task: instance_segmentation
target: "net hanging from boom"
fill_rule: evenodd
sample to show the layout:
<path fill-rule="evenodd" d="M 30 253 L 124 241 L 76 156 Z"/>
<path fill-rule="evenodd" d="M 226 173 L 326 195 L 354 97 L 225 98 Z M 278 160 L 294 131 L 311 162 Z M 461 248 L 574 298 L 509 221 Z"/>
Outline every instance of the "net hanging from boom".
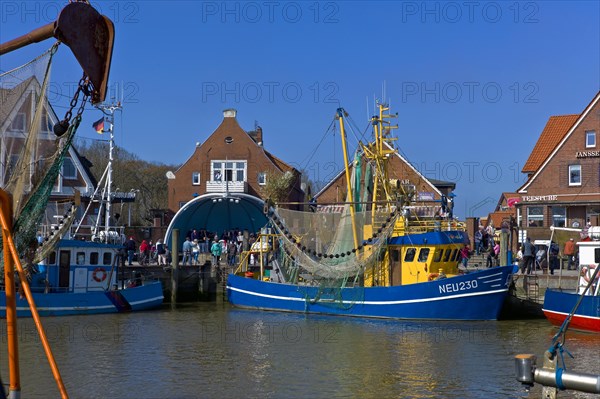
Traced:
<path fill-rule="evenodd" d="M 10 194 L 13 199 L 14 233 L 15 241 L 20 257 L 27 262 L 31 262 L 38 247 L 36 236 L 46 212 L 49 198 L 56 185 L 65 158 L 81 119 L 79 115 L 73 118 L 65 134 L 58 138 L 53 132 L 53 126 L 56 121 L 48 100 L 52 60 L 57 48 L 56 43 L 51 49 L 25 65 L 4 73 L 0 74 L 0 149 L 0 187 Z"/>

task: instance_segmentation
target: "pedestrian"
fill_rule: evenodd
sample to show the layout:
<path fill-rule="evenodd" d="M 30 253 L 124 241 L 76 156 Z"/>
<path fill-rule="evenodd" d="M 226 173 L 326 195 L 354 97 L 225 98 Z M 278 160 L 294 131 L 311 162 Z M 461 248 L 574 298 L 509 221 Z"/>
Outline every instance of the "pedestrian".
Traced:
<path fill-rule="evenodd" d="M 476 251 L 476 255 L 480 255 L 480 254 L 483 249 L 483 241 L 482 243 L 483 238 L 483 234 L 481 230 L 482 229 L 478 229 L 476 233 L 474 235 L 474 242 Z"/>
<path fill-rule="evenodd" d="M 197 265 L 199 262 L 198 258 L 199 258 L 200 249 L 198 239 L 194 239 L 192 242 L 192 260 L 194 265 Z"/>
<path fill-rule="evenodd" d="M 486 267 L 489 268 L 493 266 L 494 266 L 495 260 L 496 258 L 495 247 L 490 247 L 486 260 Z"/>
<path fill-rule="evenodd" d="M 524 274 L 531 274 L 531 268 L 534 262 L 534 256 L 535 248 L 531 242 L 528 236 L 523 246 L 523 265 L 521 271 Z"/>
<path fill-rule="evenodd" d="M 166 259 L 166 250 L 165 245 L 162 241 L 162 239 L 158 239 L 156 245 L 156 249 L 158 261 L 158 265 L 165 265 L 167 264 Z"/>
<path fill-rule="evenodd" d="M 550 246 L 549 252 L 550 256 L 550 263 L 549 267 L 550 271 L 550 274 L 554 275 L 554 270 L 559 268 L 559 262 L 558 258 L 559 252 L 559 248 L 557 244 L 553 241 L 551 241 Z"/>
<path fill-rule="evenodd" d="M 215 266 L 219 266 L 220 261 L 220 257 L 222 253 L 222 248 L 221 244 L 217 241 L 213 241 L 211 248 L 212 257 L 213 259 L 213 263 Z"/>
<path fill-rule="evenodd" d="M 229 242 L 228 246 L 228 250 L 227 254 L 228 258 L 228 263 L 231 267 L 235 266 L 236 257 L 237 253 L 237 246 L 236 244 L 233 240 Z"/>
<path fill-rule="evenodd" d="M 470 248 L 468 244 L 464 244 L 464 247 L 460 250 L 462 266 L 463 265 L 466 269 L 470 255 Z"/>
<path fill-rule="evenodd" d="M 575 268 L 575 256 L 576 246 L 573 238 L 571 238 L 566 242 L 564 246 L 563 254 L 568 257 L 568 262 L 567 269 L 570 270 L 574 270 Z"/>
<path fill-rule="evenodd" d="M 134 239 L 131 235 L 128 241 L 126 242 L 125 247 L 127 251 L 128 261 L 129 266 L 132 266 L 132 264 L 136 248 L 136 244 Z"/>
<path fill-rule="evenodd" d="M 182 265 L 186 265 L 186 264 L 191 262 L 192 254 L 192 241 L 191 243 L 190 238 L 188 235 L 185 240 L 182 247 L 183 257 L 182 261 Z"/>
<path fill-rule="evenodd" d="M 140 254 L 140 258 L 139 263 L 140 265 L 149 263 L 149 259 L 150 247 L 147 241 L 143 240 L 140 246 L 139 250 Z"/>

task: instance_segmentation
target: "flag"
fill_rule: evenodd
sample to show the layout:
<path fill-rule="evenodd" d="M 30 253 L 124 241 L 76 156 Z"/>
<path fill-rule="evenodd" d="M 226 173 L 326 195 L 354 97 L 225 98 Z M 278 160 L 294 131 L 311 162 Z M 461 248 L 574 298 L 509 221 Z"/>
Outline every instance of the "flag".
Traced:
<path fill-rule="evenodd" d="M 102 134 L 104 130 L 104 117 L 101 118 L 101 119 L 93 123 L 93 127 L 96 131 L 97 133 Z"/>

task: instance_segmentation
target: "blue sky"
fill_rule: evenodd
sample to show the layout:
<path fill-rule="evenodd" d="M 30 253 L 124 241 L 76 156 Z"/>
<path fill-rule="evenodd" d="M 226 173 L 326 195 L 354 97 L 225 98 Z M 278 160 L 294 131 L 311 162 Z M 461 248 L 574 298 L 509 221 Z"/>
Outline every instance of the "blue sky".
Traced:
<path fill-rule="evenodd" d="M 309 2 L 263 1 L 251 2 L 191 1 L 104 1 L 91 3 L 115 22 L 116 36 L 110 87 L 121 89 L 124 105 L 123 117 L 117 119 L 117 144 L 146 160 L 179 165 L 191 155 L 196 142 L 203 142 L 221 122 L 223 108 L 237 108 L 240 125 L 250 131 L 256 122 L 263 128 L 265 148 L 290 164 L 310 171 L 310 179 L 325 182 L 342 167 L 339 138 L 327 131 L 338 105 L 346 108 L 363 133 L 375 99 L 385 98 L 399 114 L 397 136 L 401 152 L 428 177 L 456 182 L 456 213 L 459 217 L 484 216 L 494 208 L 501 192 L 516 190 L 525 180 L 520 171 L 550 115 L 580 113 L 600 89 L 600 7 L 598 2 L 503 2 L 339 1 Z M 0 40 L 4 42 L 52 21 L 66 2 L 4 1 L 0 5 Z M 56 56 L 52 100 L 58 115 L 62 114 L 82 70 L 64 45 Z M 15 68 L 51 46 L 51 40 L 9 54 L 0 58 L 0 71 Z M 90 124 L 102 115 L 91 107 L 87 110 L 78 136 L 98 139 Z"/>

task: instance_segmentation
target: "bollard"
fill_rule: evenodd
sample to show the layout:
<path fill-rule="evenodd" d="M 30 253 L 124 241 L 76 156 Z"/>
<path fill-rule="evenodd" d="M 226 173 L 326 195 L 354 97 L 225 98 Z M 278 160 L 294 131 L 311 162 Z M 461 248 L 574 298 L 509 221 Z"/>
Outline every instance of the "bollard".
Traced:
<path fill-rule="evenodd" d="M 178 245 L 179 237 L 179 229 L 173 229 L 171 246 L 172 260 L 171 290 L 171 308 L 174 309 L 176 308 L 177 297 L 178 283 L 178 273 L 179 243 Z"/>
<path fill-rule="evenodd" d="M 544 387 L 542 395 L 542 398 L 555 398 L 557 394 L 558 390 L 573 390 L 587 393 L 600 394 L 600 375 L 596 375 L 569 371 L 555 367 L 556 358 L 546 351 L 545 356 L 544 366 L 540 368 L 536 368 L 536 356 L 532 354 L 520 354 L 515 357 L 516 375 L 516 379 L 524 385 L 528 391 L 536 382 Z"/>

